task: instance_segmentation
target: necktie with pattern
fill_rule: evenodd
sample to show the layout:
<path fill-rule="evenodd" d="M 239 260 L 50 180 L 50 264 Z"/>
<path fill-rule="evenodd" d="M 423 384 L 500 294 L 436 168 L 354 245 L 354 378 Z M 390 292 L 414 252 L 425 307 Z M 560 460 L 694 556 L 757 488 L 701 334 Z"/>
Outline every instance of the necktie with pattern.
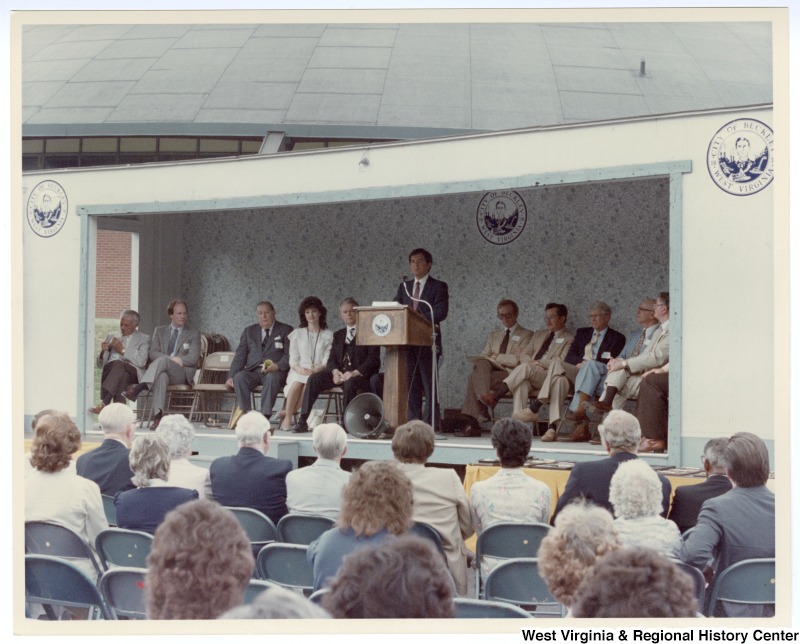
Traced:
<path fill-rule="evenodd" d="M 420 282 L 415 280 L 415 284 L 413 294 L 413 309 L 417 312 L 420 296 Z"/>

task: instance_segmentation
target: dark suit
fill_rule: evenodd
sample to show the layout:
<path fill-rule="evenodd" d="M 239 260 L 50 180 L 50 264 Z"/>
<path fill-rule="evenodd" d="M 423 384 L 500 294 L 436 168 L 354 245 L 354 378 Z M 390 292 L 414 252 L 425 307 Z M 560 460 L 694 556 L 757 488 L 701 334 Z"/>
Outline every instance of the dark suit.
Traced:
<path fill-rule="evenodd" d="M 623 334 L 608 326 L 597 353 L 597 360 L 606 365 L 611 357 L 617 357 L 625 347 L 626 339 Z M 584 354 L 586 345 L 590 343 L 594 332 L 593 327 L 582 327 L 577 330 L 565 360 L 569 364 L 576 365 L 584 360 Z M 602 356 L 607 353 L 607 357 Z"/>
<path fill-rule="evenodd" d="M 168 512 L 183 503 L 198 499 L 198 490 L 167 486 L 154 486 L 125 491 L 115 495 L 114 502 L 117 518 L 117 526 L 124 529 L 144 531 L 153 534 Z"/>
<path fill-rule="evenodd" d="M 261 412 L 267 417 L 271 416 L 275 401 L 286 381 L 289 365 L 289 335 L 292 331 L 292 327 L 276 320 L 270 330 L 270 335 L 262 350 L 262 330 L 259 324 L 249 325 L 243 332 L 228 374 L 233 381 L 239 408 L 244 411 L 251 411 L 251 391 L 262 384 L 261 403 Z M 264 361 L 269 359 L 278 366 L 278 371 L 262 373 L 261 369 Z"/>
<path fill-rule="evenodd" d="M 106 438 L 98 447 L 79 456 L 76 462 L 76 470 L 79 475 L 93 481 L 99 485 L 101 494 L 114 497 L 120 491 L 129 490 L 135 487 L 131 480 L 133 475 L 129 465 L 129 450 L 123 443 L 114 439 Z"/>
<path fill-rule="evenodd" d="M 611 480 L 619 465 L 623 462 L 639 458 L 635 454 L 624 452 L 618 452 L 602 460 L 576 463 L 571 472 L 563 492 L 559 498 L 551 520 L 552 525 L 557 515 L 568 503 L 577 498 L 583 497 L 595 504 L 607 508 L 613 515 L 613 508 L 609 499 L 609 493 Z M 663 509 L 661 515 L 666 517 L 671 493 L 671 483 L 659 473 L 659 478 L 662 485 L 663 499 L 662 503 Z"/>
<path fill-rule="evenodd" d="M 731 490 L 732 485 L 729 479 L 724 475 L 716 474 L 708 477 L 706 481 L 693 485 L 679 486 L 675 491 L 670 512 L 668 518 L 676 523 L 681 532 L 684 532 L 696 524 L 698 515 L 704 502 L 709 499 L 716 497 Z"/>
<path fill-rule="evenodd" d="M 286 476 L 292 469 L 291 461 L 265 456 L 255 448 L 241 447 L 236 455 L 217 458 L 210 465 L 210 475 L 213 497 L 220 504 L 226 506 L 251 508 L 262 512 L 276 523 L 288 512 L 286 504 L 287 491 L 286 486 Z"/>
<path fill-rule="evenodd" d="M 336 386 L 333 380 L 332 372 L 336 369 L 342 372 L 357 371 L 361 374 L 350 378 L 341 385 L 343 392 L 343 405 L 345 409 L 354 396 L 360 393 L 370 390 L 369 379 L 380 369 L 380 346 L 366 346 L 356 344 L 356 340 L 350 344 L 346 344 L 347 328 L 343 328 L 333 333 L 333 342 L 325 371 L 310 376 L 305 386 L 301 410 L 301 417 L 307 418 L 316 400 L 321 392 Z"/>
<path fill-rule="evenodd" d="M 406 348 L 408 395 L 408 420 L 421 419 L 430 424 L 432 420 L 432 413 L 436 414 L 437 424 L 440 417 L 438 395 L 435 406 L 431 406 L 432 372 L 432 352 L 430 346 L 411 346 Z M 435 279 L 429 275 L 419 298 L 429 303 L 433 309 L 434 322 L 439 328 L 436 340 L 437 357 L 442 356 L 442 337 L 440 325 L 447 317 L 449 305 L 448 283 Z M 406 293 L 413 294 L 415 280 L 411 279 L 399 286 L 393 301 L 413 307 L 414 303 Z M 425 319 L 431 321 L 431 310 L 424 304 L 419 302 L 417 310 Z M 424 411 L 422 404 L 423 394 L 425 398 L 425 406 Z"/>

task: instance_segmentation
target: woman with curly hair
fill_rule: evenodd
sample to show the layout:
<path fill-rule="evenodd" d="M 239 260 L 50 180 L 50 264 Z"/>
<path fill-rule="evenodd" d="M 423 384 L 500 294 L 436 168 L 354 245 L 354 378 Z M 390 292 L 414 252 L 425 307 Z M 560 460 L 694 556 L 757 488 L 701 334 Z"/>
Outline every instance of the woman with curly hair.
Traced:
<path fill-rule="evenodd" d="M 313 568 L 314 590 L 321 588 L 335 576 L 345 555 L 361 547 L 380 544 L 384 541 L 406 533 L 412 523 L 413 494 L 411 481 L 400 469 L 396 463 L 388 461 L 371 461 L 364 464 L 352 474 L 349 483 L 342 489 L 342 505 L 336 526 L 323 534 L 309 546 L 307 557 Z"/>
<path fill-rule="evenodd" d="M 290 431 L 292 417 L 301 403 L 305 385 L 310 375 L 325 370 L 333 342 L 333 332 L 327 328 L 327 310 L 320 299 L 314 296 L 310 296 L 303 299 L 298 309 L 299 319 L 299 326 L 289 334 L 289 372 L 284 390 L 285 406 L 281 413 L 283 416 L 280 429 L 284 431 Z"/>
<path fill-rule="evenodd" d="M 83 537 L 92 548 L 98 534 L 109 527 L 104 510 L 99 486 L 95 482 L 77 475 L 74 467 L 70 467 L 72 457 L 81 447 L 81 435 L 75 423 L 64 413 L 53 412 L 40 418 L 33 440 L 30 461 L 34 471 L 25 477 L 25 521 L 46 521 L 60 524 L 72 529 Z M 87 559 L 74 562 L 94 580 L 96 573 L 94 566 Z"/>
<path fill-rule="evenodd" d="M 254 569 L 254 562 L 249 539 L 233 514 L 215 502 L 205 499 L 201 499 L 183 504 L 169 513 L 156 531 L 150 553 L 147 559 L 148 568 L 145 583 L 145 596 L 148 619 L 215 619 L 228 610 L 242 604 L 245 591 Z"/>
<path fill-rule="evenodd" d="M 551 593 L 561 604 L 570 608 L 574 594 L 583 579 L 599 558 L 623 547 L 615 530 L 613 517 L 606 509 L 581 500 L 578 500 L 566 506 L 555 520 L 555 526 L 542 541 L 538 552 L 539 572 Z"/>
<path fill-rule="evenodd" d="M 624 546 L 647 546 L 667 555 L 680 546 L 681 540 L 680 532 L 675 523 L 660 516 L 663 509 L 662 502 L 662 486 L 657 474 L 645 461 L 636 459 L 621 463 L 611 479 L 609 494 L 609 499 L 614 509 L 616 530 Z"/>

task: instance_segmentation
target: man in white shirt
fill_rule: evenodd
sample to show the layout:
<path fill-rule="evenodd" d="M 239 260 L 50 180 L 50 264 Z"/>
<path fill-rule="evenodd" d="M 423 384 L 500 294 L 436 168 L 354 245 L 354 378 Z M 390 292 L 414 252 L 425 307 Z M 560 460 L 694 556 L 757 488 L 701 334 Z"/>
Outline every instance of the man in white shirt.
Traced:
<path fill-rule="evenodd" d="M 347 434 L 341 426 L 333 423 L 319 424 L 314 428 L 312 436 L 312 446 L 318 458 L 312 465 L 291 471 L 286 475 L 287 497 L 287 504 L 290 514 L 310 514 L 321 515 L 336 519 L 339 513 L 341 504 L 341 490 L 349 481 L 350 473 L 341 469 L 340 462 L 346 452 L 347 444 Z"/>

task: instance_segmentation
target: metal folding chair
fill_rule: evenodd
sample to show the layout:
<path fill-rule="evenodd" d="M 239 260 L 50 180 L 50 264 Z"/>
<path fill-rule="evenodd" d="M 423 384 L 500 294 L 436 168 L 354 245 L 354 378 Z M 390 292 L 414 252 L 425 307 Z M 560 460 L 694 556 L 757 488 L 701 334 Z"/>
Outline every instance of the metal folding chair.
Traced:
<path fill-rule="evenodd" d="M 146 619 L 146 606 L 144 589 L 145 585 L 146 570 L 139 568 L 132 568 L 120 567 L 107 570 L 100 579 L 99 586 L 102 596 L 117 618 L 138 619 Z"/>
<path fill-rule="evenodd" d="M 282 517 L 277 524 L 277 541 L 281 542 L 308 545 L 317 539 L 323 533 L 335 526 L 336 522 L 332 518 L 319 515 L 288 514 Z"/>
<path fill-rule="evenodd" d="M 566 611 L 563 606 L 552 595 L 538 572 L 538 560 L 529 558 L 521 558 L 501 562 L 490 571 L 485 581 L 485 600 L 505 602 L 516 605 L 536 616 L 563 617 Z"/>
<path fill-rule="evenodd" d="M 227 387 L 225 381 L 235 353 L 227 351 L 220 351 L 210 354 L 204 359 L 198 381 L 193 388 L 193 396 L 191 409 L 189 415 L 190 423 L 204 420 L 219 424 L 223 422 L 228 423 L 236 400 L 234 390 Z M 229 408 L 225 405 L 226 401 L 233 401 Z"/>
<path fill-rule="evenodd" d="M 25 550 L 27 554 L 49 555 L 55 557 L 75 559 L 88 559 L 92 564 L 96 572 L 96 579 L 102 574 L 101 567 L 92 549 L 82 536 L 70 528 L 59 524 L 42 521 L 27 521 L 25 525 Z"/>
<path fill-rule="evenodd" d="M 152 546 L 153 538 L 151 534 L 143 532 L 118 528 L 110 528 L 101 532 L 96 538 L 95 546 L 104 570 L 108 570 L 113 566 L 140 568 L 147 568 L 146 558 Z"/>
<path fill-rule="evenodd" d="M 519 619 L 534 618 L 531 614 L 517 606 L 509 603 L 461 597 L 455 597 L 454 601 L 456 613 L 455 618 L 506 618 Z"/>
<path fill-rule="evenodd" d="M 706 584 L 704 575 L 699 569 L 691 565 L 681 561 L 671 559 L 677 566 L 691 577 L 694 585 L 698 608 L 699 613 L 703 611 L 706 592 Z"/>
<path fill-rule="evenodd" d="M 446 561 L 446 556 L 443 542 L 440 535 L 433 527 L 426 523 L 422 522 L 414 522 L 409 532 L 427 539 L 434 543 L 438 551 Z"/>
<path fill-rule="evenodd" d="M 708 605 L 705 612 L 707 617 L 726 615 L 723 606 L 718 606 L 719 602 L 724 602 L 735 607 L 774 607 L 775 601 L 775 558 L 757 558 L 739 561 L 726 569 L 711 583 Z"/>
<path fill-rule="evenodd" d="M 276 542 L 267 544 L 259 551 L 256 564 L 259 578 L 275 583 L 286 588 L 302 590 L 306 595 L 310 594 L 313 588 L 313 572 L 311 564 L 307 560 L 307 552 L 308 546 L 297 544 L 289 544 Z"/>
<path fill-rule="evenodd" d="M 259 595 L 270 588 L 275 588 L 280 586 L 269 581 L 257 579 L 250 579 L 250 580 L 244 594 L 243 605 L 249 604 Z"/>

